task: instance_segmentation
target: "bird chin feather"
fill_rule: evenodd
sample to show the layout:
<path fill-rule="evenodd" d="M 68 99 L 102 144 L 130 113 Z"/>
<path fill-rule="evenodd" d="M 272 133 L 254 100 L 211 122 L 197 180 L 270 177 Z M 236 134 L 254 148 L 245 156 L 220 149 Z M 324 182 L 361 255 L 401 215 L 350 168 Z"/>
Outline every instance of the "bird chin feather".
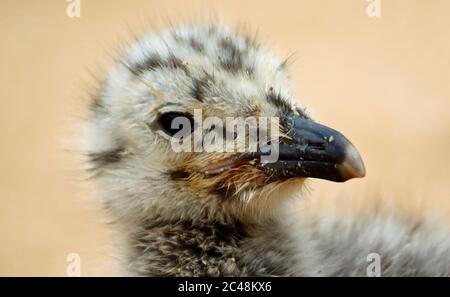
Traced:
<path fill-rule="evenodd" d="M 215 194 L 228 200 L 237 201 L 236 205 L 246 211 L 253 209 L 258 212 L 264 212 L 276 208 L 277 203 L 281 200 L 294 197 L 299 197 L 298 193 L 301 193 L 305 182 L 305 178 L 293 178 L 285 180 L 271 180 L 267 172 L 258 167 L 254 158 L 247 155 L 232 155 L 228 154 L 224 157 L 212 154 L 199 156 L 190 160 L 183 169 L 188 173 L 178 181 L 185 184 L 185 189 L 208 195 Z"/>

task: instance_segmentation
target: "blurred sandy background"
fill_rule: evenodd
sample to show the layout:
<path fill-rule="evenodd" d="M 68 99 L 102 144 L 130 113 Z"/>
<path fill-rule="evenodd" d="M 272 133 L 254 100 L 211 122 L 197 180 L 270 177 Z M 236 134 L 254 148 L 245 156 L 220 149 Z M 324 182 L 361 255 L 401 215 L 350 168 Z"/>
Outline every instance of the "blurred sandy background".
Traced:
<path fill-rule="evenodd" d="M 106 54 L 115 50 L 118 41 L 127 40 L 129 28 L 143 29 L 146 24 L 162 24 L 168 18 L 175 22 L 216 14 L 231 24 L 245 22 L 253 29 L 259 29 L 261 39 L 283 56 L 295 52 L 295 62 L 291 67 L 294 79 L 304 103 L 316 113 L 322 122 L 343 131 L 359 148 L 365 160 L 368 174 L 365 179 L 339 184 L 317 181 L 311 183 L 312 201 L 348 201 L 340 204 L 349 206 L 366 201 L 364 197 L 382 194 L 384 203 L 396 202 L 410 209 L 427 209 L 447 215 L 449 207 L 450 131 L 450 2 L 446 0 L 382 0 L 382 18 L 369 18 L 366 14 L 367 0 L 228 1 L 82 0 L 81 18 L 66 17 L 67 0 L 32 1 L 0 0 L 0 7 L 0 181 L 0 275 L 65 275 L 67 253 L 80 253 L 82 275 L 113 275 L 117 272 L 111 263 L 113 252 L 109 245 L 111 237 L 89 189 L 83 181 L 82 167 L 77 159 L 78 147 L 71 142 L 80 132 L 76 122 L 83 115 L 90 70 L 102 76 L 101 67 L 107 67 L 110 59 Z"/>

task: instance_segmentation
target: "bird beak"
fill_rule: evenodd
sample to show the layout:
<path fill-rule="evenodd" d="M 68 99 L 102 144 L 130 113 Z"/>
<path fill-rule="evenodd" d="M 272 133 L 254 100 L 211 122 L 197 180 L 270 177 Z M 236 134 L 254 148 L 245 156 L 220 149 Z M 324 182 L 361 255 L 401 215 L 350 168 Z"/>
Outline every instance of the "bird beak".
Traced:
<path fill-rule="evenodd" d="M 264 164 L 264 167 L 271 175 L 273 179 L 281 179 L 295 177 L 307 177 L 318 178 L 338 182 L 343 182 L 352 178 L 360 178 L 365 176 L 365 168 L 361 156 L 353 144 L 343 135 L 339 132 L 323 125 L 316 123 L 311 120 L 300 117 L 289 117 L 290 129 L 287 134 L 290 138 L 288 143 L 279 143 L 278 159 L 276 162 Z"/>

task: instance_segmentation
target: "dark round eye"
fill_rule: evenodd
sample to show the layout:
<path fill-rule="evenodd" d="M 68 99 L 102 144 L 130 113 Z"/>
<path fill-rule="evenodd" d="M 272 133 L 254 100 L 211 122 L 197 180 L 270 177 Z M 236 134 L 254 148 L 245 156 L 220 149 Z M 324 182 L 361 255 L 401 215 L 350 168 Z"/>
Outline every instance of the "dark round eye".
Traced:
<path fill-rule="evenodd" d="M 178 112 L 170 112 L 162 114 L 159 118 L 159 123 L 163 131 L 170 136 L 174 136 L 181 137 L 186 136 L 193 132 L 194 128 L 194 122 L 193 118 L 190 114 Z"/>

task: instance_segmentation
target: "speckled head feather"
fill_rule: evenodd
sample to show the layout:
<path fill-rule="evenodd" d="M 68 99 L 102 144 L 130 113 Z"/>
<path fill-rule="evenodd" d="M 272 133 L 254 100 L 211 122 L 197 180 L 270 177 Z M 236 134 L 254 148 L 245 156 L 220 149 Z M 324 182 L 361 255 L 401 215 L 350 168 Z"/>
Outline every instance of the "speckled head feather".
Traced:
<path fill-rule="evenodd" d="M 302 108 L 294 104 L 284 61 L 279 59 L 257 44 L 253 39 L 240 35 L 230 28 L 217 25 L 194 25 L 167 29 L 157 35 L 149 34 L 131 46 L 109 73 L 109 77 L 104 84 L 102 94 L 96 101 L 89 124 L 88 135 L 89 141 L 88 154 L 97 179 L 108 190 L 102 200 L 123 219 L 132 220 L 147 216 L 149 211 L 173 205 L 175 209 L 169 210 L 170 214 L 186 211 L 185 202 L 194 209 L 193 202 L 204 212 L 206 204 L 212 202 L 211 211 L 230 206 L 237 211 L 250 206 L 246 203 L 254 197 L 271 191 L 279 184 L 275 182 L 265 187 L 259 184 L 261 172 L 256 167 L 241 165 L 238 170 L 228 171 L 214 177 L 206 177 L 202 172 L 208 163 L 226 158 L 228 154 L 188 153 L 173 153 L 168 139 L 158 134 L 158 119 L 161 114 L 172 112 L 192 114 L 195 109 L 203 110 L 203 117 L 218 117 L 222 119 L 229 117 L 283 117 L 292 114 L 310 117 Z M 161 201 L 160 196 L 174 201 Z M 148 193 L 153 193 L 157 198 L 148 197 Z M 189 197 L 183 199 L 181 193 Z M 239 187 L 240 193 L 235 195 Z M 268 201 L 262 197 L 260 201 Z"/>

